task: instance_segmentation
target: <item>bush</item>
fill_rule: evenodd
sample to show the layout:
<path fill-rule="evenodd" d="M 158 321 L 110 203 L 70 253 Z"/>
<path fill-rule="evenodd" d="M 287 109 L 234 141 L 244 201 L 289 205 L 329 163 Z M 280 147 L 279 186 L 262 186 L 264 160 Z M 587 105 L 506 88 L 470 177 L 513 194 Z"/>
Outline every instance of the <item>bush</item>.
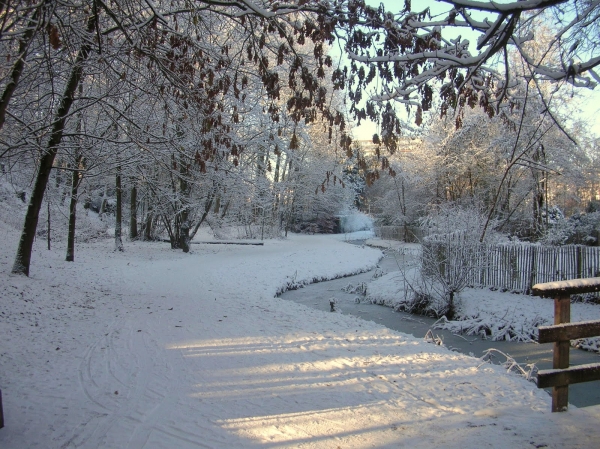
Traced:
<path fill-rule="evenodd" d="M 592 213 L 576 214 L 567 219 L 563 218 L 558 219 L 548 230 L 545 236 L 541 239 L 542 243 L 550 245 L 580 244 L 590 246 L 598 246 L 598 237 L 600 229 L 600 212 L 590 212 Z"/>

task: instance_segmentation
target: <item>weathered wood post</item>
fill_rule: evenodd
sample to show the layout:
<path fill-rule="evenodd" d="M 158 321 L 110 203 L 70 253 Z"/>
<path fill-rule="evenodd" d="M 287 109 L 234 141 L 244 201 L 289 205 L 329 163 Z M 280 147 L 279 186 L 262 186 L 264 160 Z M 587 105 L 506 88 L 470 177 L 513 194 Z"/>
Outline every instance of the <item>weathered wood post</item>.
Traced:
<path fill-rule="evenodd" d="M 554 297 L 554 325 L 570 323 L 570 294 L 561 293 Z M 554 342 L 553 363 L 553 369 L 565 369 L 569 367 L 570 340 L 559 340 Z M 565 411 L 568 407 L 568 385 L 553 386 L 553 391 L 552 412 Z"/>
<path fill-rule="evenodd" d="M 554 342 L 553 363 L 553 370 L 539 370 L 537 377 L 538 388 L 553 387 L 552 402 L 552 412 L 559 412 L 566 411 L 568 407 L 568 386 L 573 383 L 586 382 L 600 379 L 600 363 L 569 367 L 570 340 L 574 339 L 591 337 L 600 335 L 600 321 L 589 321 L 570 324 L 570 294 L 596 292 L 600 291 L 600 278 L 588 278 L 537 284 L 533 286 L 532 293 L 537 296 L 550 297 L 554 298 L 554 326 L 539 326 L 538 343 Z"/>

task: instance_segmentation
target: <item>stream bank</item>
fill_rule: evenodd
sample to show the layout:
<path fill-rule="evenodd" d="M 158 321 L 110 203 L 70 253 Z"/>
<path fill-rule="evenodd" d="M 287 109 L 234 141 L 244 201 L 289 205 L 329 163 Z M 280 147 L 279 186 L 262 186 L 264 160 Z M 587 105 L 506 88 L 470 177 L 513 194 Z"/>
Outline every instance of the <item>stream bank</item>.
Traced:
<path fill-rule="evenodd" d="M 280 298 L 293 301 L 319 310 L 330 311 L 332 298 L 335 300 L 335 313 L 349 314 L 365 320 L 376 322 L 391 329 L 412 335 L 418 338 L 432 337 L 450 350 L 480 358 L 490 351 L 491 361 L 500 365 L 507 362 L 506 354 L 527 371 L 532 368 L 527 366 L 534 364 L 539 369 L 552 369 L 553 343 L 543 344 L 508 341 L 494 341 L 476 336 L 466 336 L 454 334 L 449 331 L 431 328 L 438 319 L 396 311 L 389 307 L 364 302 L 364 297 L 360 294 L 347 292 L 349 286 L 355 287 L 363 283 L 368 283 L 375 274 L 374 270 L 348 277 L 311 284 L 296 290 L 291 290 L 281 294 Z M 577 407 L 583 407 L 600 404 L 600 381 L 586 382 L 569 386 L 569 403 Z M 379 263 L 381 273 L 386 273 L 399 270 L 399 266 L 410 261 L 410 255 L 392 255 L 389 251 Z M 598 354 L 571 348 L 570 355 L 570 365 L 575 365 L 600 362 L 600 358 Z M 537 387 L 532 383 L 532 389 Z M 552 389 L 546 389 L 550 394 Z M 358 303 L 357 298 L 363 299 Z"/>

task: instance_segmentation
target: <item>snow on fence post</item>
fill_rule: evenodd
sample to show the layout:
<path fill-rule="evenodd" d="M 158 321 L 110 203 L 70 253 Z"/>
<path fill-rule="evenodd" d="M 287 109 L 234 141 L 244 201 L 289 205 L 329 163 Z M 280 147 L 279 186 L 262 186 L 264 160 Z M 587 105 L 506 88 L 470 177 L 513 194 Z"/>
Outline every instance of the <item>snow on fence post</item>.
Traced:
<path fill-rule="evenodd" d="M 539 326 L 538 343 L 554 342 L 553 363 L 553 370 L 538 370 L 537 381 L 538 388 L 553 387 L 552 402 L 552 412 L 559 412 L 566 411 L 568 407 L 568 386 L 573 383 L 586 382 L 600 379 L 600 363 L 591 364 L 569 367 L 569 360 L 570 340 L 574 339 L 591 337 L 600 335 L 600 320 L 575 323 L 570 323 L 570 295 L 600 291 L 600 277 L 537 284 L 533 286 L 532 293 L 537 296 L 554 297 L 554 326 Z"/>

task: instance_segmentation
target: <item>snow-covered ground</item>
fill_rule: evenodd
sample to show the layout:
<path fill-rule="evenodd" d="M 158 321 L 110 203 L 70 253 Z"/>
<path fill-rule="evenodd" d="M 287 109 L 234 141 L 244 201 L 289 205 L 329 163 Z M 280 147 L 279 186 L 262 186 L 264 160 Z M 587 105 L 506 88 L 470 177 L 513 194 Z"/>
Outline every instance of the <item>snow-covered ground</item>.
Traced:
<path fill-rule="evenodd" d="M 292 236 L 286 240 L 265 242 L 265 246 L 195 245 L 191 254 L 170 250 L 167 243 L 127 243 L 125 253 L 114 253 L 111 240 L 77 245 L 75 263 L 64 262 L 64 247 L 58 243 L 48 252 L 41 241 L 36 244 L 30 278 L 9 275 L 19 234 L 0 222 L 0 376 L 6 427 L 0 430 L 0 449 L 51 448 L 318 448 L 540 448 L 596 448 L 600 437 L 597 409 L 570 408 L 567 413 L 551 414 L 549 396 L 524 379 L 500 368 L 351 316 L 322 312 L 273 297 L 285 284 L 343 275 L 373 267 L 382 253 L 377 249 L 356 247 L 327 236 Z"/>

